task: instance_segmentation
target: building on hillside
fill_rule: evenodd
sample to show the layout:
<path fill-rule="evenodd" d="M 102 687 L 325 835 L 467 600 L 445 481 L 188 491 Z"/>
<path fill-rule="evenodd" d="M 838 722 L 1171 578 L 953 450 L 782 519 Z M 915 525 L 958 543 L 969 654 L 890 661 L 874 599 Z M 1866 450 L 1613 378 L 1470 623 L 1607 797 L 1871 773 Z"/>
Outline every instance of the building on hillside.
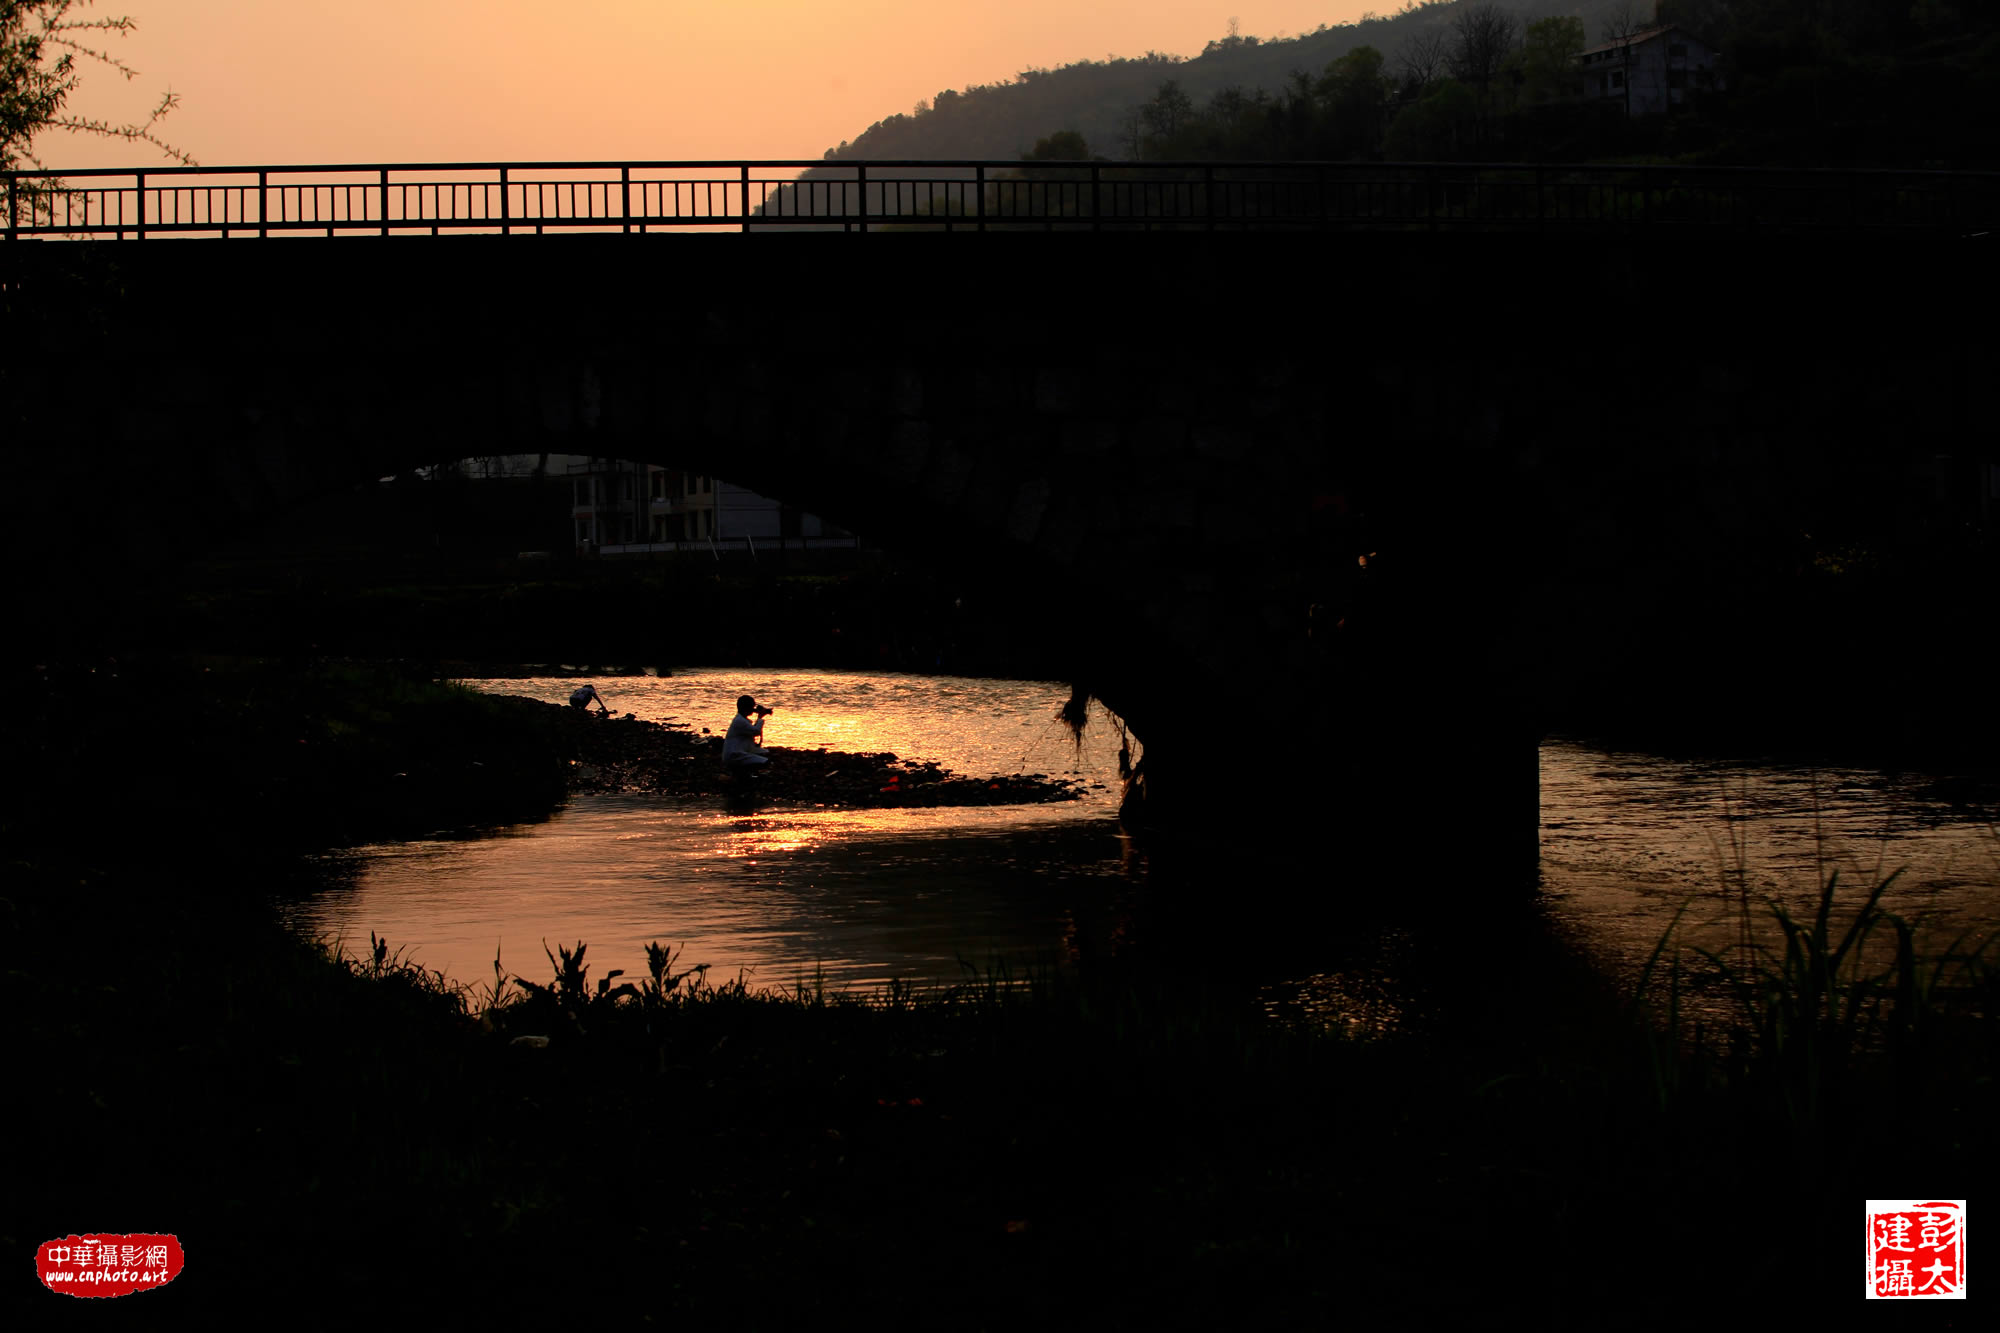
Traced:
<path fill-rule="evenodd" d="M 1666 115 L 1705 93 L 1723 88 L 1717 50 L 1679 26 L 1663 25 L 1637 31 L 1627 36 L 1584 50 L 1577 59 L 1584 76 L 1584 94 L 1587 99 L 1620 104 L 1628 116 Z"/>
<path fill-rule="evenodd" d="M 736 485 L 702 474 L 615 459 L 586 458 L 566 460 L 565 470 L 572 487 L 572 516 L 578 553 L 611 555 L 663 553 L 685 550 L 757 554 L 760 548 L 770 551 L 858 548 L 857 538 L 822 519 Z"/>
<path fill-rule="evenodd" d="M 609 544 L 627 544 L 642 538 L 646 528 L 649 508 L 649 466 L 604 458 L 566 456 L 561 459 L 560 474 L 568 481 L 575 550 L 580 554 L 590 554 Z M 556 471 L 556 459 L 551 459 L 551 473 Z"/>
<path fill-rule="evenodd" d="M 716 554 L 790 550 L 857 549 L 856 537 L 814 515 L 713 477 L 651 464 L 595 456 L 523 454 L 463 459 L 433 474 L 518 483 L 541 477 L 563 491 L 575 553 L 611 555 L 697 551 Z"/>

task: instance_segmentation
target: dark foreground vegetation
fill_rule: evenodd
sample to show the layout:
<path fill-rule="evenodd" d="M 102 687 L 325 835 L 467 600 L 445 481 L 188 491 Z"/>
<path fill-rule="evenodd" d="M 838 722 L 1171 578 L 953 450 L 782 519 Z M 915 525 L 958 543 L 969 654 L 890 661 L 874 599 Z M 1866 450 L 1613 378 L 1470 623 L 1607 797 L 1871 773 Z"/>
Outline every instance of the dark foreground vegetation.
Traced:
<path fill-rule="evenodd" d="M 553 943 L 546 965 L 466 994 L 401 961 L 389 941 L 317 947 L 288 936 L 268 915 L 292 848 L 326 836 L 325 822 L 276 812 L 326 794 L 279 760 L 303 720 L 371 719 L 344 743 L 361 749 L 484 735 L 481 764 L 536 773 L 537 715 L 608 737 L 617 726 L 344 670 L 204 694 L 156 665 L 144 690 L 114 681 L 58 692 L 25 764 L 49 784 L 10 815 L 4 973 L 19 1081 L 16 1165 L 3 1228 L 13 1254 L 67 1230 L 173 1230 L 190 1258 L 174 1286 L 99 1310 L 40 1291 L 24 1263 L 6 1285 L 9 1310 L 39 1326 L 66 1318 L 204 1324 L 234 1309 L 295 1323 L 712 1317 L 755 1328 L 808 1319 L 892 1318 L 982 1328 L 1030 1320 L 1142 1327 L 1369 1316 L 1486 1321 L 1505 1311 L 1671 1325 L 1704 1310 L 1798 1313 L 1857 1299 L 1857 1222 L 1864 1197 L 1980 1195 L 1989 1177 L 2000 974 L 1968 944 L 1943 966 L 1880 950 L 1862 971 L 1859 937 L 1895 944 L 1901 924 L 1837 894 L 1779 958 L 1658 959 L 1640 1004 L 1629 1004 L 1502 909 L 1424 936 L 1433 1012 L 1409 1034 L 1367 1041 L 1268 1022 L 1243 984 L 1257 961 L 1173 926 L 1175 898 L 1260 886 L 1279 904 L 1275 868 L 1186 866 L 1162 878 L 1134 949 L 1024 978 L 985 974 L 956 989 L 874 996 L 750 994 L 661 945 L 648 976 L 599 976 L 584 942 Z M 1697 1032 L 1678 1016 L 1693 986 L 1733 995 L 1741 1022 Z M 203 744 L 191 717 L 229 717 L 242 747 Z M 126 689 L 151 707 L 112 710 Z"/>

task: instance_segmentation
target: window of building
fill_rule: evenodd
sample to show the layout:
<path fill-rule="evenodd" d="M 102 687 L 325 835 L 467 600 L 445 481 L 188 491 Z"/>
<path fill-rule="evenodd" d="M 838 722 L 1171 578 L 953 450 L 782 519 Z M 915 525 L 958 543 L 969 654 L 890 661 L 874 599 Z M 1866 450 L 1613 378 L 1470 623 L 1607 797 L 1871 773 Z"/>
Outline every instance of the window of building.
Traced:
<path fill-rule="evenodd" d="M 592 539 L 592 524 L 588 519 L 576 521 L 576 543 L 581 544 L 589 544 Z"/>
<path fill-rule="evenodd" d="M 1625 79 L 1622 71 L 1614 71 L 1609 75 L 1611 88 L 1623 88 Z"/>
<path fill-rule="evenodd" d="M 1685 69 L 1668 69 L 1668 87 L 1675 89 L 1685 88 L 1687 82 Z"/>
<path fill-rule="evenodd" d="M 660 500 L 668 498 L 666 492 L 667 472 L 656 470 L 649 473 L 649 495 L 652 500 Z"/>
<path fill-rule="evenodd" d="M 1679 43 L 1669 45 L 1669 54 L 1670 58 L 1681 59 L 1685 59 L 1687 55 L 1687 48 L 1685 44 Z"/>
<path fill-rule="evenodd" d="M 586 505 L 592 503 L 592 483 L 589 478 L 575 480 L 573 487 L 575 504 Z"/>

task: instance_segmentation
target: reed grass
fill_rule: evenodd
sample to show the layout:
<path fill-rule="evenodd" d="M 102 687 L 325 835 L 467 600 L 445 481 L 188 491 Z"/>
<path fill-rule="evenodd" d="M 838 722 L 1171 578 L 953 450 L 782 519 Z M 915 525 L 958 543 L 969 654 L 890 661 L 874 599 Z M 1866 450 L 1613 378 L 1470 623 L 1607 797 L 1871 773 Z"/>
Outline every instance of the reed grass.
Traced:
<path fill-rule="evenodd" d="M 1901 874 L 1900 870 L 1876 879 L 1856 906 L 1841 905 L 1839 871 L 1823 874 L 1812 914 L 1803 920 L 1775 898 L 1762 904 L 1779 937 L 1775 947 L 1758 938 L 1747 891 L 1740 894 L 1738 939 L 1728 950 L 1689 946 L 1702 967 L 1687 969 L 1675 940 L 1689 903 L 1683 903 L 1642 967 L 1632 995 L 1637 1044 L 1657 1105 L 1664 1110 L 1676 1097 L 1719 1087 L 1749 1094 L 1795 1127 L 1816 1127 L 1862 1083 L 1914 1098 L 1942 1077 L 1983 1059 L 1989 1068 L 2000 1032 L 2000 971 L 1990 957 L 1996 937 L 1963 932 L 1941 951 L 1926 956 L 1917 923 L 1880 905 Z M 1730 1005 L 1721 1023 L 1690 1018 L 1683 1000 L 1691 987 L 1723 995 Z"/>

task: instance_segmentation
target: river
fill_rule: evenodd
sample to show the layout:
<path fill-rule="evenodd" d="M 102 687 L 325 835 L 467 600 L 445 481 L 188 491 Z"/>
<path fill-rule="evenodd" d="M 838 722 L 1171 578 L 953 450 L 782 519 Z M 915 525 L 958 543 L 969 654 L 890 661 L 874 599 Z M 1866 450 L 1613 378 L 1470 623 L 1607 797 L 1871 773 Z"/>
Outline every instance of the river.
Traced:
<path fill-rule="evenodd" d="M 495 832 L 362 847 L 324 857 L 319 890 L 284 904 L 294 929 L 356 947 L 373 931 L 414 961 L 477 987 L 492 981 L 495 957 L 507 971 L 546 981 L 545 947 L 587 941 L 592 978 L 616 967 L 641 976 L 649 940 L 681 948 L 681 966 L 708 963 L 710 978 L 786 989 L 801 983 L 874 989 L 897 977 L 952 982 L 974 968 L 1060 960 L 1116 934 L 1135 892 L 1136 856 L 1117 824 L 1117 722 L 1096 706 L 1079 745 L 1056 715 L 1069 690 L 1053 683 L 844 672 L 707 669 L 597 682 L 614 712 L 722 731 L 741 692 L 777 706 L 766 733 L 771 746 L 895 753 L 975 776 L 1027 773 L 1080 780 L 1082 800 L 1033 806 L 915 810 L 774 809 L 736 815 L 715 804 L 620 796 L 575 796 L 549 820 Z M 1881 905 L 1915 920 L 1933 948 L 2000 922 L 2000 839 L 1993 828 L 1994 784 L 1963 775 L 1795 766 L 1741 759 L 1687 759 L 1608 751 L 1575 740 L 1550 739 L 1541 746 L 1541 866 L 1535 910 L 1548 929 L 1622 983 L 1631 980 L 1679 913 L 1681 943 L 1724 949 L 1739 939 L 1746 903 L 1756 939 L 1777 939 L 1767 901 L 1809 918 L 1825 878 L 1836 873 L 1836 907 L 1850 910 L 1881 877 L 1897 874 Z M 1393 1029 L 1402 1010 L 1382 976 L 1408 941 L 1390 929 L 1372 957 L 1265 981 L 1272 995 L 1332 1022 Z M 475 689 L 561 701 L 574 682 L 550 679 L 467 681 Z M 1411 878 L 1456 873 L 1448 859 L 1412 862 Z M 1438 810 L 1439 847 L 1449 847 L 1451 811 Z"/>

